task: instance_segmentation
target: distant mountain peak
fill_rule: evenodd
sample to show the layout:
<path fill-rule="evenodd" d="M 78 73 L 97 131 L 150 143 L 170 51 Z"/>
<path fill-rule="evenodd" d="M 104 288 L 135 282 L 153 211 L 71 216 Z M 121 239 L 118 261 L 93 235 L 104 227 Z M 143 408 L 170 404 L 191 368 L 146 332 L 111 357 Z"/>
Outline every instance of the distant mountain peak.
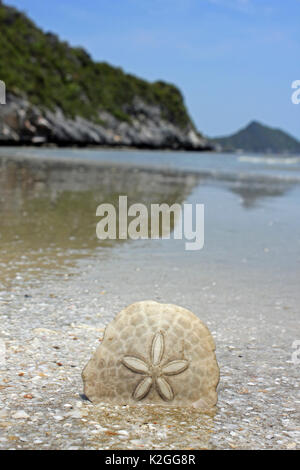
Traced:
<path fill-rule="evenodd" d="M 289 134 L 279 129 L 270 127 L 255 120 L 253 120 L 245 127 L 233 134 L 228 136 L 218 137 L 211 140 L 216 143 L 225 151 L 235 151 L 240 150 L 252 152 L 283 153 L 300 153 L 300 142 Z"/>
<path fill-rule="evenodd" d="M 246 128 L 265 127 L 265 126 L 258 121 L 254 120 L 253 121 L 249 121 L 251 122 L 246 126 Z"/>

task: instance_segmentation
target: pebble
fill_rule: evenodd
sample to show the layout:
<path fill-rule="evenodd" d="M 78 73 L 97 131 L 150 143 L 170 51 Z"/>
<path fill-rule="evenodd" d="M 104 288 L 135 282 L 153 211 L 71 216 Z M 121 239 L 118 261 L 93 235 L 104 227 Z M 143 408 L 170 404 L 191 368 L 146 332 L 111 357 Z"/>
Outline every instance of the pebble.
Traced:
<path fill-rule="evenodd" d="M 53 417 L 56 421 L 60 421 L 64 420 L 64 417 L 59 415 L 57 415 Z"/>
<path fill-rule="evenodd" d="M 18 411 L 12 415 L 12 418 L 17 419 L 28 419 L 29 417 L 29 416 L 25 411 L 21 410 L 19 411 Z"/>
<path fill-rule="evenodd" d="M 76 411 L 69 413 L 68 417 L 69 416 L 70 418 L 79 419 L 83 417 L 82 413 L 80 412 L 82 411 Z"/>
<path fill-rule="evenodd" d="M 8 415 L 8 411 L 5 409 L 1 409 L 0 412 L 0 419 L 2 418 L 6 418 Z"/>

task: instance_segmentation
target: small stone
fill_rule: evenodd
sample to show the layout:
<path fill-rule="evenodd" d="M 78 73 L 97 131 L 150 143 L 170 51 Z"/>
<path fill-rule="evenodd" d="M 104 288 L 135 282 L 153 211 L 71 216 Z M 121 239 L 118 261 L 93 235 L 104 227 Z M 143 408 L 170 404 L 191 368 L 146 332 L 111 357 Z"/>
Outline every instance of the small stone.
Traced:
<path fill-rule="evenodd" d="M 25 411 L 21 410 L 19 411 L 18 411 L 12 415 L 12 418 L 17 419 L 28 419 L 29 417 L 29 416 Z"/>
<path fill-rule="evenodd" d="M 68 414 L 68 417 L 76 419 L 79 419 L 83 417 L 82 412 L 79 410 L 75 410 L 77 411 L 74 411 Z"/>
<path fill-rule="evenodd" d="M 35 383 L 34 384 L 39 382 L 41 380 L 41 376 L 34 376 L 31 380 L 31 382 Z"/>
<path fill-rule="evenodd" d="M 37 328 L 32 330 L 34 334 L 44 334 L 53 335 L 57 335 L 58 333 L 57 331 L 44 328 Z"/>
<path fill-rule="evenodd" d="M 212 408 L 218 402 L 216 389 L 219 379 L 219 370 L 215 355 L 215 343 L 207 327 L 191 312 L 175 305 L 158 303 L 153 301 L 146 301 L 133 304 L 121 311 L 106 329 L 103 340 L 90 361 L 83 370 L 84 394 L 94 403 L 102 402 L 121 405 L 156 404 L 161 405 L 168 404 L 174 406 L 192 406 L 202 409 Z"/>
<path fill-rule="evenodd" d="M 128 436 L 129 435 L 128 431 L 124 430 L 119 430 L 118 433 L 119 435 Z"/>
<path fill-rule="evenodd" d="M 10 427 L 12 423 L 7 421 L 0 421 L 0 428 L 3 428 Z"/>
<path fill-rule="evenodd" d="M 58 422 L 62 421 L 63 419 L 64 421 L 64 417 L 59 415 L 56 415 L 52 418 Z"/>
<path fill-rule="evenodd" d="M 238 391 L 238 393 L 243 395 L 244 394 L 249 394 L 249 390 L 246 388 L 242 388 L 242 389 Z"/>
<path fill-rule="evenodd" d="M 143 444 L 143 441 L 135 439 L 132 439 L 131 441 L 130 439 L 130 443 L 133 445 L 138 446 Z"/>
<path fill-rule="evenodd" d="M 8 411 L 5 409 L 1 409 L 0 412 L 0 419 L 2 418 L 6 418 L 8 415 Z"/>

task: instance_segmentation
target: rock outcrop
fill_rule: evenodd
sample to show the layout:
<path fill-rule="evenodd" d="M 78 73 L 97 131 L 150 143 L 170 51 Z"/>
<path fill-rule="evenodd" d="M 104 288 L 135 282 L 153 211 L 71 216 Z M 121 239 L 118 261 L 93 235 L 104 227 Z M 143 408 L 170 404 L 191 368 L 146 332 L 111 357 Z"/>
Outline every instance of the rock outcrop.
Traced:
<path fill-rule="evenodd" d="M 131 147 L 155 149 L 171 149 L 204 150 L 213 148 L 210 144 L 198 134 L 191 125 L 183 129 L 168 121 L 163 117 L 159 106 L 149 105 L 136 96 L 132 104 L 127 106 L 127 111 L 131 118 L 130 122 L 119 120 L 107 111 L 99 111 L 99 120 L 102 124 L 97 124 L 80 116 L 74 119 L 68 118 L 58 106 L 54 112 L 31 104 L 27 99 L 8 93 L 5 105 L 0 106 L 0 144 L 16 144 L 40 145 L 50 143 L 61 145 L 97 145 L 121 147 Z"/>

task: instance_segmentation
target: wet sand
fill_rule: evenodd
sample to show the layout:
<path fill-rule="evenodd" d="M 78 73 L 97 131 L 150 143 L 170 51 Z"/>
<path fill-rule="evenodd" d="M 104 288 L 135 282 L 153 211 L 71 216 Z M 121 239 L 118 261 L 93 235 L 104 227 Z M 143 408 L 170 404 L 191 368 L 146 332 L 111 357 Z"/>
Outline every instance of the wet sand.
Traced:
<path fill-rule="evenodd" d="M 299 449 L 299 366 L 292 362 L 293 342 L 299 338 L 299 284 L 298 239 L 294 217 L 297 198 L 288 188 L 280 194 L 270 194 L 270 186 L 253 199 L 253 191 L 245 192 L 245 186 L 237 193 L 221 182 L 217 187 L 204 180 L 170 178 L 167 186 L 165 177 L 156 179 L 151 175 L 152 187 L 144 181 L 138 193 L 132 179 L 132 200 L 143 197 L 145 202 L 164 196 L 167 201 L 207 201 L 207 228 L 205 249 L 195 255 L 185 252 L 181 241 L 166 240 L 117 243 L 106 246 L 98 245 L 94 237 L 94 210 L 101 196 L 108 199 L 120 190 L 109 183 L 103 194 L 103 186 L 85 198 L 78 197 L 78 191 L 66 190 L 63 177 L 51 202 L 47 188 L 34 184 L 23 192 L 13 184 L 11 189 L 15 199 L 6 198 L 12 205 L 6 208 L 5 224 L 12 232 L 19 229 L 20 250 L 15 254 L 9 236 L 4 241 L 6 252 L 1 254 L 2 268 L 0 299 L 0 336 L 6 347 L 6 361 L 0 373 L 0 449 L 39 449 Z M 192 310 L 208 325 L 216 341 L 221 376 L 217 408 L 209 416 L 190 409 L 108 407 L 94 406 L 82 398 L 81 370 L 102 338 L 105 326 L 120 309 L 133 302 L 148 299 L 177 304 Z M 63 224 L 67 209 L 73 197 L 84 231 L 72 224 L 73 216 Z M 27 203 L 26 209 L 31 231 L 13 222 L 23 208 Z M 36 258 L 36 270 L 27 270 L 40 249 L 43 264 Z M 40 209 L 31 201 L 41 201 L 43 193 L 45 207 Z M 44 212 L 48 215 L 40 226 L 36 222 Z M 229 221 L 219 215 L 231 209 Z M 83 178 L 76 173 L 76 190 Z M 51 203 L 56 218 L 49 218 Z M 12 263 L 13 271 L 7 270 L 6 260 Z M 50 237 L 46 226 L 56 228 Z M 290 244 L 286 246 L 286 233 L 290 233 Z M 255 224 L 256 230 L 251 233 L 248 228 Z M 89 189 L 83 185 L 81 196 Z M 50 239 L 54 245 L 48 251 Z M 245 198 L 252 203 L 244 205 Z M 125 179 L 121 178 L 121 190 Z"/>

